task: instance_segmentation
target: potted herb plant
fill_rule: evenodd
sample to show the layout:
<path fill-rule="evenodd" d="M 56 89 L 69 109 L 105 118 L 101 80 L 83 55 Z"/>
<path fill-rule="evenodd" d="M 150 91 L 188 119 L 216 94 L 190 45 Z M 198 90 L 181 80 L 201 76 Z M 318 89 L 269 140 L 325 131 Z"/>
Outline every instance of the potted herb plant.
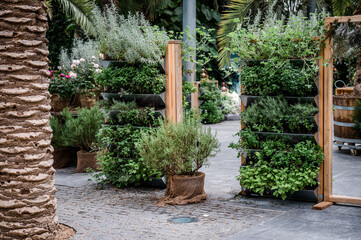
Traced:
<path fill-rule="evenodd" d="M 191 203 L 197 203 L 207 198 L 204 189 L 204 184 L 205 174 L 198 171 L 203 165 L 208 165 L 208 159 L 215 156 L 219 150 L 219 143 L 215 135 L 211 134 L 211 129 L 203 127 L 198 119 L 186 114 L 181 123 L 176 123 L 161 121 L 158 130 L 153 132 L 143 133 L 137 147 L 142 158 L 145 164 L 150 167 L 158 170 L 168 177 L 166 192 L 165 197 L 158 201 L 158 205 L 171 204 L 176 204 L 181 205 Z"/>
<path fill-rule="evenodd" d="M 94 170 L 99 170 L 99 166 L 96 160 L 97 152 L 99 149 L 100 141 L 97 135 L 101 127 L 104 122 L 104 116 L 102 112 L 99 107 L 95 106 L 90 109 L 84 108 L 80 109 L 77 114 L 77 117 L 72 117 L 67 120 L 64 135 L 67 136 L 66 139 L 68 145 L 77 146 L 81 148 L 77 153 L 77 172 L 86 172 L 86 168 L 91 168 Z"/>
<path fill-rule="evenodd" d="M 76 79 L 75 82 L 76 86 L 76 90 L 79 95 L 79 99 L 81 107 L 90 108 L 94 106 L 98 98 L 100 91 L 97 85 L 94 77 L 102 71 L 99 65 L 93 61 L 95 59 L 89 60 L 85 60 L 83 57 L 79 60 L 73 60 L 73 64 L 70 66 L 73 70 L 72 74 L 74 74 Z"/>
<path fill-rule="evenodd" d="M 60 113 L 60 117 L 56 116 L 52 116 L 50 121 L 50 125 L 53 131 L 52 135 L 51 145 L 54 147 L 53 156 L 54 161 L 53 166 L 55 168 L 61 168 L 66 167 L 68 163 L 72 161 L 76 161 L 76 153 L 79 149 L 73 146 L 69 145 L 69 142 L 65 139 L 69 138 L 73 138 L 73 136 L 65 135 L 65 134 L 70 134 L 71 132 L 65 130 L 67 120 L 73 117 L 71 113 L 70 113 L 68 108 L 66 108 Z"/>
<path fill-rule="evenodd" d="M 52 96 L 51 99 L 51 106 L 53 110 L 53 111 L 58 112 L 62 111 L 63 109 L 69 105 L 70 99 L 74 92 L 74 85 L 72 77 L 74 76 L 66 74 L 65 74 L 60 71 L 61 70 L 55 70 L 57 71 L 50 70 L 50 80 L 49 91 Z"/>

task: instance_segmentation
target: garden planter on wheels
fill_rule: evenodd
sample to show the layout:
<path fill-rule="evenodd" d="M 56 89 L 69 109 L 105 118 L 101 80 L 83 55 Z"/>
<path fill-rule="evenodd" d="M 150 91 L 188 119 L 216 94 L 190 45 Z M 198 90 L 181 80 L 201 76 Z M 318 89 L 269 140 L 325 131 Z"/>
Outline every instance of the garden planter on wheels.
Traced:
<path fill-rule="evenodd" d="M 355 111 L 356 101 L 360 98 L 346 96 L 342 95 L 334 95 L 333 98 L 333 106 L 334 110 L 333 114 L 334 118 L 334 141 L 335 139 L 334 145 L 338 146 L 339 151 L 342 147 L 349 148 L 352 155 L 357 155 L 357 150 L 361 150 L 361 140 L 358 132 L 354 128 L 353 115 Z"/>

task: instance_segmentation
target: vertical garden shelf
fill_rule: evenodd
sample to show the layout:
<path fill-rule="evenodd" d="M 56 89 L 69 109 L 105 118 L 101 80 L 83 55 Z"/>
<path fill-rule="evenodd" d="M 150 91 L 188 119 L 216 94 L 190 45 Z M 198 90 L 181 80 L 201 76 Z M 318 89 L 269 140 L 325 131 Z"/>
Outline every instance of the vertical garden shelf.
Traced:
<path fill-rule="evenodd" d="M 305 141 L 311 141 L 318 145 L 320 136 L 319 127 L 319 99 L 318 83 L 321 76 L 320 69 L 314 79 L 314 85 L 309 93 L 305 95 L 305 94 L 285 96 L 265 95 L 258 95 L 256 96 L 247 94 L 247 90 L 242 83 L 242 75 L 240 76 L 242 89 L 241 96 L 241 120 L 242 128 L 241 132 L 245 132 L 247 129 L 251 129 L 252 134 L 261 142 L 272 139 L 278 140 L 279 139 L 284 139 L 284 141 L 292 146 Z M 284 127 L 285 131 L 261 131 L 250 128 L 249 124 L 244 121 L 243 117 L 246 111 L 254 104 L 261 103 L 262 99 L 268 98 L 279 99 L 286 102 L 289 106 L 293 106 L 296 104 L 310 104 L 317 108 L 317 113 L 308 117 L 307 123 L 313 125 L 312 129 L 306 132 L 299 131 L 290 131 L 290 128 Z M 287 197 L 293 199 L 311 201 L 316 202 L 321 201 L 323 197 L 318 184 L 312 184 L 301 190 L 292 193 L 287 193 Z M 242 149 L 241 158 L 241 169 L 250 166 L 254 167 L 253 165 L 256 160 L 255 155 L 263 152 L 265 150 L 254 148 L 252 149 Z M 256 193 L 255 192 L 246 188 L 242 187 L 242 194 L 248 195 Z M 268 188 L 264 190 L 263 195 L 272 196 L 274 191 Z M 316 65 L 319 65 L 322 59 L 318 59 Z M 293 117 L 292 116 L 283 116 L 285 119 Z M 245 68 L 250 67 L 246 62 Z M 292 152 L 293 148 L 286 151 Z M 294 60 L 286 60 L 292 63 Z M 256 61 L 261 65 L 262 61 Z M 245 139 L 241 138 L 242 144 Z M 319 175 L 317 175 L 317 182 L 319 179 Z M 260 115 L 259 118 L 265 117 Z M 284 121 L 286 125 L 287 120 Z"/>
<path fill-rule="evenodd" d="M 110 73 L 104 73 L 105 76 L 116 76 L 115 80 L 107 87 L 111 90 L 117 89 L 123 91 L 118 93 L 106 92 L 100 93 L 105 101 L 104 106 L 109 106 L 104 110 L 106 117 L 106 122 L 103 126 L 101 135 L 106 146 L 105 153 L 100 157 L 103 167 L 103 172 L 108 181 L 112 184 L 118 187 L 141 184 L 144 186 L 149 186 L 165 188 L 165 182 L 158 178 L 159 173 L 143 164 L 140 156 L 136 147 L 136 142 L 141 138 L 141 132 L 148 131 L 154 131 L 159 124 L 158 120 L 176 121 L 180 121 L 182 116 L 182 92 L 181 41 L 169 41 L 166 50 L 166 70 L 162 69 L 147 69 L 147 65 L 132 65 L 120 63 L 121 64 L 114 64 L 116 70 L 108 69 Z M 136 76 L 135 78 L 123 80 L 127 75 L 127 71 Z M 143 80 L 144 74 L 149 72 L 154 75 L 148 75 L 148 81 Z M 101 80 L 105 83 L 109 82 L 109 79 L 103 77 Z M 124 92 L 137 92 L 133 89 L 138 89 L 139 94 Z M 149 76 L 154 77 L 155 81 L 149 80 Z M 161 74 L 163 81 L 159 81 Z M 110 63 L 107 67 L 111 67 Z"/>

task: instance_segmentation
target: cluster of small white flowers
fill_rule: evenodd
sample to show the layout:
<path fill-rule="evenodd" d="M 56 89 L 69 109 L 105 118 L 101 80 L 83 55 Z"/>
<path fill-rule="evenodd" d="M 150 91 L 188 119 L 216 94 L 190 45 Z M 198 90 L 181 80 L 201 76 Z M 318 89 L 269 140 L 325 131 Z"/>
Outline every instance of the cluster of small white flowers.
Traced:
<path fill-rule="evenodd" d="M 69 73 L 70 78 L 74 79 L 75 78 L 77 77 L 77 74 L 71 71 Z"/>
<path fill-rule="evenodd" d="M 102 70 L 98 68 L 100 67 L 99 64 L 97 64 L 93 62 L 92 63 L 93 67 L 95 68 L 95 72 L 97 73 L 101 73 L 102 71 Z M 92 60 L 95 60 L 97 58 L 94 56 L 92 56 Z"/>

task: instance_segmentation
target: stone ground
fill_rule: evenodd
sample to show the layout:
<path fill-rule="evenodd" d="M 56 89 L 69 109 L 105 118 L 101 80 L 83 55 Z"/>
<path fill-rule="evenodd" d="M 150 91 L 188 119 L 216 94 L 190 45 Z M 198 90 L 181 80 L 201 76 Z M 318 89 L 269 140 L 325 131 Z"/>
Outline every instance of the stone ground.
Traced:
<path fill-rule="evenodd" d="M 361 207 L 353 207 L 342 205 L 335 205 L 323 211 L 311 210 L 313 203 L 290 201 L 258 197 L 234 197 L 240 189 L 239 183 L 235 180 L 240 162 L 236 157 L 236 152 L 226 146 L 235 138 L 231 136 L 238 131 L 240 127 L 238 121 L 227 121 L 211 126 L 213 130 L 217 130 L 219 139 L 221 143 L 221 153 L 215 158 L 211 160 L 211 167 L 202 169 L 206 174 L 206 180 L 205 189 L 209 198 L 203 203 L 191 205 L 158 207 L 154 203 L 164 194 L 164 190 L 145 188 L 113 189 L 97 190 L 94 185 L 87 181 L 89 177 L 85 174 L 74 173 L 75 168 L 59 169 L 56 174 L 56 182 L 58 205 L 57 213 L 59 221 L 75 228 L 77 232 L 74 239 L 95 240 L 120 239 L 243 239 L 258 239 L 262 240 L 275 239 L 361 239 Z M 198 222 L 185 224 L 169 223 L 169 219 L 178 216 L 198 217 Z M 342 183 L 341 178 L 338 178 L 336 182 Z"/>

